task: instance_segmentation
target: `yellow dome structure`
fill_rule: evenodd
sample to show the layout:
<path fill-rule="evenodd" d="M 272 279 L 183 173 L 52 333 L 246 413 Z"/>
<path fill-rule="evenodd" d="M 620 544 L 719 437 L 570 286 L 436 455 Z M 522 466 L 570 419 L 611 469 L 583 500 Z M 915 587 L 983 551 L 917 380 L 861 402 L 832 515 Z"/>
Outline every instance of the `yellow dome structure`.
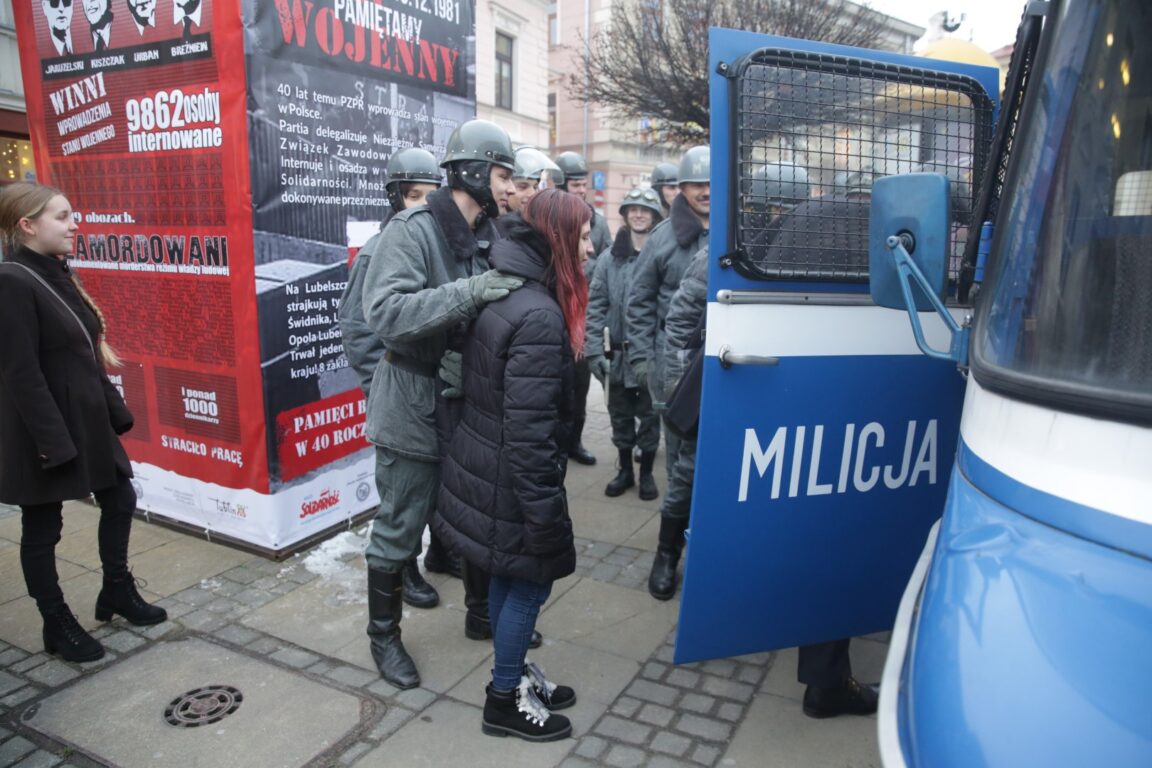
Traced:
<path fill-rule="evenodd" d="M 1002 69 L 997 61 L 991 54 L 972 43 L 961 39 L 948 37 L 934 40 L 916 54 L 923 57 L 996 68 L 1000 71 L 1000 88 L 1002 92 L 1005 85 L 1006 69 Z"/>

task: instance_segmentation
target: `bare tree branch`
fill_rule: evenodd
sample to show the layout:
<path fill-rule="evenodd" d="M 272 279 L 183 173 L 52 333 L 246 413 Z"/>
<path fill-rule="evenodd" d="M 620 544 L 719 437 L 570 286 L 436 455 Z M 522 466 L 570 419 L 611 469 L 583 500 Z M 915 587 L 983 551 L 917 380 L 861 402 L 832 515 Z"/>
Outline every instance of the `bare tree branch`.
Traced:
<path fill-rule="evenodd" d="M 573 58 L 576 68 L 568 77 L 567 88 L 573 100 L 606 108 L 613 117 L 624 120 L 648 119 L 662 142 L 684 145 L 708 142 L 709 99 L 708 94 L 708 28 L 714 26 L 863 47 L 875 47 L 882 42 L 885 28 L 882 15 L 847 0 L 624 0 L 614 5 L 610 22 L 587 39 Z"/>

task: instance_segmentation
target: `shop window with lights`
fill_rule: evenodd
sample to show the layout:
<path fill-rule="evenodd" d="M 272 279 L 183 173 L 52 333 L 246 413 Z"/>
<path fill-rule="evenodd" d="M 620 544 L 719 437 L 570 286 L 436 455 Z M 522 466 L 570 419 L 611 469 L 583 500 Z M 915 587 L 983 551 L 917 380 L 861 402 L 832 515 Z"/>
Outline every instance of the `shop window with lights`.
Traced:
<path fill-rule="evenodd" d="M 23 139 L 0 136 L 0 183 L 10 183 L 20 181 L 36 181 L 36 176 L 31 142 Z"/>

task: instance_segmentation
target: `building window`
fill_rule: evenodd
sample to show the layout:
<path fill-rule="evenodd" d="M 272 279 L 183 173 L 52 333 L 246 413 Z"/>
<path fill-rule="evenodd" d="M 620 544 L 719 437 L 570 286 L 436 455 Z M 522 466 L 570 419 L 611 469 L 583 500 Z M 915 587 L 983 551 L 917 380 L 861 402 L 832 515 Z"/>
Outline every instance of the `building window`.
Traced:
<path fill-rule="evenodd" d="M 555 47 L 561 45 L 558 6 L 555 2 L 547 7 L 548 17 L 548 27 L 549 43 L 550 47 Z"/>
<path fill-rule="evenodd" d="M 513 53 L 514 39 L 506 34 L 497 32 L 495 49 L 496 65 L 495 78 L 496 82 L 495 106 L 509 110 L 513 110 Z"/>
<path fill-rule="evenodd" d="M 641 30 L 645 37 L 652 42 L 662 39 L 664 18 L 663 0 L 640 0 Z"/>
<path fill-rule="evenodd" d="M 549 146 L 554 148 L 557 144 L 557 97 L 555 92 L 550 92 L 547 99 L 548 111 L 549 133 Z"/>

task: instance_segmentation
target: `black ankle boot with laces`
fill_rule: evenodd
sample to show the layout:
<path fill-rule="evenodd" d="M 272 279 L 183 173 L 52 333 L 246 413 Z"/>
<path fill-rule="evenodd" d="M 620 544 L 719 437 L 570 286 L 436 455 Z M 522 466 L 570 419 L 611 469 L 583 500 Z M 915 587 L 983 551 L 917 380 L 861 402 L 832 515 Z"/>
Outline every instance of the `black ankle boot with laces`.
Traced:
<path fill-rule="evenodd" d="M 97 660 L 103 657 L 105 652 L 101 644 L 83 629 L 67 605 L 62 603 L 58 605 L 41 609 L 43 621 L 43 643 L 47 653 L 57 655 L 65 661 L 76 662 L 84 662 Z"/>
<path fill-rule="evenodd" d="M 566 717 L 552 713 L 538 698 L 529 679 L 525 676 L 514 691 L 498 691 L 487 685 L 485 706 L 483 711 L 482 730 L 487 735 L 503 737 L 514 736 L 531 742 L 546 742 L 559 740 L 570 736 L 572 731 L 571 723 Z"/>

